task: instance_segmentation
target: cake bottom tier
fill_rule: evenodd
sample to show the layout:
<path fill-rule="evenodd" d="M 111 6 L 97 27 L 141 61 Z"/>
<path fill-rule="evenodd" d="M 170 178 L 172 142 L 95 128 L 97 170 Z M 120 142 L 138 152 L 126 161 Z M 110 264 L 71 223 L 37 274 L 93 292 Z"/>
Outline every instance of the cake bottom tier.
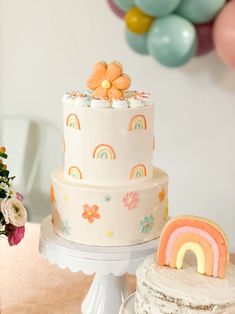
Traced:
<path fill-rule="evenodd" d="M 108 187 L 103 187 L 84 185 L 72 181 L 64 177 L 63 170 L 59 169 L 52 172 L 51 198 L 52 208 L 52 218 L 54 230 L 58 235 L 67 240 L 82 244 L 101 246 L 121 246 L 138 244 L 149 241 L 158 237 L 168 217 L 167 196 L 168 175 L 160 169 L 154 169 L 154 174 L 152 178 L 144 182 L 130 186 Z"/>
<path fill-rule="evenodd" d="M 208 313 L 221 314 L 235 314 L 235 266 L 230 263 L 228 267 L 225 279 L 214 278 L 198 274 L 194 263 L 184 265 L 184 269 L 179 270 L 158 266 L 155 261 L 155 256 L 149 256 L 137 270 L 137 287 L 135 303 L 135 308 L 136 314 L 204 314 Z"/>

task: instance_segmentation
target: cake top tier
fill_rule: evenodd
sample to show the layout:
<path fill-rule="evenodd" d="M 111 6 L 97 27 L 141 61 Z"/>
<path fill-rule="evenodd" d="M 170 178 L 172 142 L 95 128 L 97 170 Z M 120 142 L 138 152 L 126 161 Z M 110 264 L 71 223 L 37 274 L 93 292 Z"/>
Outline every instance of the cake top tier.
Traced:
<path fill-rule="evenodd" d="M 101 61 L 101 62 L 96 63 L 93 69 L 93 72 L 87 81 L 87 87 L 90 89 L 82 91 L 83 92 L 77 91 L 67 92 L 63 98 L 63 103 L 71 105 L 77 107 L 85 107 L 108 108 L 133 108 L 142 107 L 146 105 L 151 105 L 152 103 L 150 95 L 144 92 L 131 91 L 127 91 L 131 84 L 131 80 L 128 75 L 123 73 L 122 65 L 118 62 L 113 62 L 109 64 L 105 62 Z"/>

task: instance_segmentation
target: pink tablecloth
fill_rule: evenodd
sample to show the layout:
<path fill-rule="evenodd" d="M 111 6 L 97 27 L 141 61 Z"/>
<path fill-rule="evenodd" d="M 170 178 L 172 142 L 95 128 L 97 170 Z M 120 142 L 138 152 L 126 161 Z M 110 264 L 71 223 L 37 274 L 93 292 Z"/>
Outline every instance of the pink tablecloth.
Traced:
<path fill-rule="evenodd" d="M 17 247 L 9 247 L 6 240 L 0 239 L 0 282 L 1 314 L 77 314 L 82 312 L 80 310 L 82 301 L 87 292 L 92 280 L 92 276 L 86 276 L 81 273 L 71 273 L 68 269 L 62 270 L 54 265 L 52 265 L 41 256 L 38 251 L 39 239 L 39 225 L 35 224 L 27 224 L 26 229 L 26 234 L 24 239 Z M 135 280 L 134 276 L 127 276 L 133 290 L 135 284 Z"/>
<path fill-rule="evenodd" d="M 1 314 L 76 314 L 81 313 L 80 309 L 82 301 L 88 289 L 93 276 L 86 276 L 81 273 L 72 273 L 68 270 L 62 270 L 43 259 L 38 252 L 39 236 L 39 225 L 29 223 L 26 227 L 26 235 L 21 244 L 15 247 L 9 247 L 6 240 L 0 239 L 0 268 L 1 278 L 0 282 Z M 133 275 L 128 277 L 132 291 L 135 285 L 135 279 Z M 235 255 L 233 259 L 235 263 Z"/>

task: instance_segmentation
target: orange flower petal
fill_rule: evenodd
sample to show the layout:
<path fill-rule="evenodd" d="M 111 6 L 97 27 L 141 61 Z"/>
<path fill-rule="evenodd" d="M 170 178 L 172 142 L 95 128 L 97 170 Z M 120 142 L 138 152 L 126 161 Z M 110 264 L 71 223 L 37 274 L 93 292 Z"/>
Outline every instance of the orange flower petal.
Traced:
<path fill-rule="evenodd" d="M 121 76 L 116 79 L 112 82 L 112 86 L 113 86 L 118 89 L 124 90 L 128 88 L 129 88 L 129 87 L 131 83 L 130 77 L 129 76 L 124 74 L 124 75 Z"/>
<path fill-rule="evenodd" d="M 116 79 L 120 76 L 122 75 L 122 68 L 120 64 L 116 63 L 111 63 L 110 66 L 109 64 L 106 72 L 106 77 L 104 78 L 110 82 L 114 81 Z"/>
<path fill-rule="evenodd" d="M 98 213 L 94 213 L 93 216 L 94 218 L 99 219 L 100 218 L 100 214 Z"/>
<path fill-rule="evenodd" d="M 93 74 L 87 81 L 87 85 L 89 89 L 93 90 L 100 86 L 102 79 L 98 76 L 97 78 L 97 75 Z"/>
<path fill-rule="evenodd" d="M 103 87 L 100 87 L 96 88 L 93 92 L 93 97 L 101 98 L 105 99 L 107 96 L 107 89 L 101 88 Z"/>
<path fill-rule="evenodd" d="M 109 90 L 108 88 L 108 98 L 111 99 L 116 98 L 114 99 L 119 99 L 123 98 L 123 92 L 120 90 L 112 86 Z"/>
<path fill-rule="evenodd" d="M 95 212 L 97 212 L 99 209 L 100 208 L 96 205 L 94 205 L 90 208 Z"/>
<path fill-rule="evenodd" d="M 105 75 L 107 70 L 107 64 L 104 62 L 98 62 L 100 63 L 96 63 L 93 69 L 93 74 L 100 78 L 101 80 L 105 79 Z"/>
<path fill-rule="evenodd" d="M 94 65 L 93 73 L 87 81 L 87 87 L 93 90 L 97 88 L 105 78 L 105 76 L 107 68 L 107 64 L 104 62 L 100 62 Z"/>
<path fill-rule="evenodd" d="M 90 216 L 89 217 L 88 219 L 89 223 L 93 223 L 94 222 L 94 218 Z"/>
<path fill-rule="evenodd" d="M 83 205 L 84 212 L 85 210 L 86 212 L 89 211 L 90 208 L 88 204 L 87 204 Z"/>
<path fill-rule="evenodd" d="M 87 212 L 83 212 L 82 215 L 83 218 L 87 219 L 89 217 Z"/>

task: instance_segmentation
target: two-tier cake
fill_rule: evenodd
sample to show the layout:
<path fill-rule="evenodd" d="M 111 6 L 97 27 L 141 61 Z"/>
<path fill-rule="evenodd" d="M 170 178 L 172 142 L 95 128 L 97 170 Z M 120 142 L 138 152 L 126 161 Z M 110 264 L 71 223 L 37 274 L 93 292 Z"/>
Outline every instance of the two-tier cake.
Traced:
<path fill-rule="evenodd" d="M 64 169 L 57 169 L 52 174 L 51 195 L 53 226 L 56 233 L 66 239 L 77 243 L 100 246 L 121 246 L 142 243 L 158 237 L 167 219 L 167 190 L 168 178 L 165 172 L 152 166 L 152 157 L 155 144 L 154 135 L 154 107 L 149 94 L 141 92 L 130 92 L 126 91 L 130 84 L 130 78 L 123 73 L 122 67 L 117 61 L 108 65 L 104 62 L 100 62 L 95 65 L 93 73 L 87 83 L 89 89 L 82 92 L 69 92 L 63 97 L 64 115 L 64 152 L 65 160 Z"/>

